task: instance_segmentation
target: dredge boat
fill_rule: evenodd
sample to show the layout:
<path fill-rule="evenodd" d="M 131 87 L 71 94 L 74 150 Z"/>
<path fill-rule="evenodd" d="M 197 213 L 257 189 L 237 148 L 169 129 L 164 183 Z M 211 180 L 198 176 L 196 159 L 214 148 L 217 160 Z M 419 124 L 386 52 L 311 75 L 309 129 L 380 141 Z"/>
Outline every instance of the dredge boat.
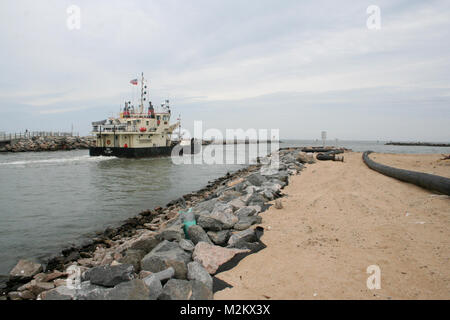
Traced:
<path fill-rule="evenodd" d="M 93 127 L 92 134 L 96 135 L 96 145 L 89 149 L 90 156 L 106 156 L 127 157 L 131 158 L 136 157 L 146 157 L 170 155 L 173 148 L 179 143 L 176 141 L 172 141 L 171 136 L 173 132 L 181 123 L 170 124 L 171 112 L 168 99 L 164 101 L 157 113 L 149 99 L 148 106 L 144 111 L 144 105 L 148 98 L 146 82 L 142 72 L 141 81 L 140 105 L 136 108 L 129 102 L 125 102 L 124 108 L 117 118 L 113 117 L 106 120 L 91 123 Z M 133 85 L 138 85 L 138 78 L 129 82 Z"/>

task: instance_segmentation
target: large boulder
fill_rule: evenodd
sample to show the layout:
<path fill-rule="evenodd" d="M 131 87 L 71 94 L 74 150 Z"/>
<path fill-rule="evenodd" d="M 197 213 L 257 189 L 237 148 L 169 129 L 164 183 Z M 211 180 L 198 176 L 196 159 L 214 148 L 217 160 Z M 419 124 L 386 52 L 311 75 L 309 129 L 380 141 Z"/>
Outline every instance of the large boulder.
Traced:
<path fill-rule="evenodd" d="M 213 298 L 213 293 L 212 288 L 203 282 L 201 281 L 196 280 L 192 280 L 190 281 L 192 288 L 192 294 L 190 298 L 190 300 L 212 300 Z"/>
<path fill-rule="evenodd" d="M 185 237 L 184 232 L 181 225 L 173 225 L 161 231 L 161 233 L 157 236 L 161 239 L 159 240 L 175 241 L 179 241 Z"/>
<path fill-rule="evenodd" d="M 237 198 L 233 200 L 228 203 L 232 206 L 233 210 L 234 211 L 238 210 L 243 207 L 245 207 L 246 204 L 245 203 L 242 199 Z"/>
<path fill-rule="evenodd" d="M 275 200 L 276 195 L 274 193 L 271 189 L 266 189 L 263 191 L 259 193 L 263 196 L 263 197 L 269 201 L 273 200 L 274 198 Z"/>
<path fill-rule="evenodd" d="M 177 243 L 164 240 L 149 253 L 141 260 L 141 266 L 142 270 L 154 272 L 159 272 L 164 270 L 170 267 L 173 267 L 175 271 L 175 277 L 181 279 L 186 279 L 187 273 L 187 263 L 191 260 L 191 255 L 180 247 Z"/>
<path fill-rule="evenodd" d="M 196 246 L 193 255 L 193 259 L 201 264 L 210 274 L 214 274 L 218 269 L 222 265 L 232 259 L 236 254 L 241 253 L 249 252 L 249 250 L 243 249 L 236 249 L 224 248 L 219 246 L 208 244 L 204 242 L 199 242 Z"/>
<path fill-rule="evenodd" d="M 246 206 L 241 208 L 235 212 L 235 214 L 240 220 L 242 217 L 246 217 L 255 215 L 257 213 L 255 208 L 253 207 Z"/>
<path fill-rule="evenodd" d="M 250 206 L 257 205 L 261 207 L 263 207 L 266 201 L 267 201 L 261 194 L 254 192 L 252 193 L 245 198 L 247 206 Z"/>
<path fill-rule="evenodd" d="M 234 212 L 233 208 L 229 203 L 217 202 L 212 211 L 211 214 L 218 213 L 227 213 L 231 214 Z"/>
<path fill-rule="evenodd" d="M 142 237 L 133 243 L 130 248 L 133 249 L 138 250 L 142 250 L 146 253 L 148 253 L 156 247 L 161 241 L 154 235 L 152 236 L 146 237 Z"/>
<path fill-rule="evenodd" d="M 150 300 L 150 291 L 149 287 L 145 284 L 143 280 L 137 279 L 133 279 L 133 280 L 126 282 L 121 283 L 116 286 L 108 292 L 107 299 L 110 300 Z"/>
<path fill-rule="evenodd" d="M 226 244 L 231 234 L 231 231 L 229 230 L 221 230 L 223 231 L 218 231 L 216 232 L 212 231 L 208 231 L 207 234 L 208 236 L 214 244 L 218 245 L 222 245 Z"/>
<path fill-rule="evenodd" d="M 229 202 L 232 200 L 237 198 L 241 196 L 242 195 L 238 192 L 233 190 L 228 190 L 223 192 L 222 192 L 218 199 L 223 202 Z"/>
<path fill-rule="evenodd" d="M 190 239 L 193 243 L 195 246 L 198 242 L 203 241 L 207 243 L 212 243 L 205 231 L 200 225 L 193 225 L 188 228 L 187 233 Z"/>
<path fill-rule="evenodd" d="M 220 231 L 220 230 L 228 228 L 232 227 L 228 224 L 223 223 L 222 221 L 216 218 L 212 217 L 208 215 L 200 215 L 197 220 L 197 224 L 206 230 Z"/>
<path fill-rule="evenodd" d="M 208 212 L 212 212 L 216 204 L 219 200 L 216 198 L 214 198 L 209 200 L 203 201 L 199 203 L 195 206 L 193 208 L 193 212 L 195 213 Z"/>
<path fill-rule="evenodd" d="M 259 173 L 256 173 L 252 174 L 247 177 L 247 181 L 249 182 L 253 185 L 257 186 L 261 186 L 266 180 L 266 178 L 260 174 Z"/>
<path fill-rule="evenodd" d="M 149 289 L 149 298 L 150 300 L 154 300 L 158 299 L 158 298 L 162 292 L 163 287 L 162 286 L 161 282 L 157 277 L 152 274 L 152 275 L 149 276 L 143 279 L 143 280 L 145 284 Z"/>
<path fill-rule="evenodd" d="M 255 230 L 253 229 L 249 229 L 235 233 L 229 238 L 228 243 L 228 247 L 233 247 L 237 245 L 238 243 L 243 241 L 246 242 L 254 242 L 258 241 Z"/>
<path fill-rule="evenodd" d="M 74 288 L 70 288 L 66 286 L 62 285 L 64 286 L 59 286 L 55 288 L 45 292 L 41 293 L 41 299 L 44 300 L 73 300 L 76 294 L 76 289 Z"/>
<path fill-rule="evenodd" d="M 174 279 L 170 279 L 163 288 L 162 292 L 159 297 L 160 300 L 189 300 L 192 295 L 192 284 L 187 280 Z"/>
<path fill-rule="evenodd" d="M 182 238 L 179 242 L 179 246 L 184 250 L 190 252 L 192 252 L 194 250 L 195 246 L 191 240 L 183 239 Z"/>
<path fill-rule="evenodd" d="M 208 217 L 218 220 L 222 224 L 221 229 L 228 229 L 232 228 L 234 224 L 238 221 L 237 217 L 233 214 L 233 207 L 229 204 L 217 203 L 212 212 Z M 209 230 L 213 230 L 215 229 L 210 228 L 206 228 L 205 229 Z M 218 231 L 216 228 L 215 230 Z"/>
<path fill-rule="evenodd" d="M 99 285 L 105 287 L 113 287 L 122 282 L 130 281 L 130 280 L 134 279 L 134 269 L 133 265 L 129 264 L 119 264 L 121 265 L 109 266 L 110 265 L 95 267 L 85 272 L 83 276 L 84 280 L 88 280 L 94 285 Z"/>
<path fill-rule="evenodd" d="M 188 279 L 191 280 L 197 280 L 204 283 L 208 288 L 213 289 L 213 280 L 209 273 L 208 272 L 201 264 L 196 261 L 195 261 L 188 263 Z"/>
<path fill-rule="evenodd" d="M 112 288 L 107 288 L 100 286 L 92 284 L 90 281 L 85 281 L 81 283 L 80 288 L 77 289 L 75 295 L 74 300 L 108 300 L 108 295 Z"/>
<path fill-rule="evenodd" d="M 43 269 L 42 265 L 31 261 L 22 259 L 18 262 L 14 268 L 10 271 L 10 279 L 13 281 L 25 281 L 31 279 L 35 275 L 41 272 Z"/>
<path fill-rule="evenodd" d="M 254 215 L 252 216 L 244 216 L 240 218 L 238 222 L 234 225 L 234 229 L 240 231 L 245 230 L 249 228 L 254 224 L 257 224 L 262 222 L 262 218 L 260 216 L 256 216 Z"/>
<path fill-rule="evenodd" d="M 212 290 L 206 285 L 202 282 L 196 280 L 186 281 L 188 280 L 171 279 L 166 283 L 160 296 L 159 297 L 160 300 L 210 300 L 213 298 L 213 294 Z"/>
<path fill-rule="evenodd" d="M 140 263 L 143 257 L 145 256 L 146 252 L 143 250 L 128 249 L 125 253 L 125 254 L 119 261 L 120 263 L 125 264 L 129 264 L 133 265 L 135 272 L 138 273 L 141 269 Z"/>

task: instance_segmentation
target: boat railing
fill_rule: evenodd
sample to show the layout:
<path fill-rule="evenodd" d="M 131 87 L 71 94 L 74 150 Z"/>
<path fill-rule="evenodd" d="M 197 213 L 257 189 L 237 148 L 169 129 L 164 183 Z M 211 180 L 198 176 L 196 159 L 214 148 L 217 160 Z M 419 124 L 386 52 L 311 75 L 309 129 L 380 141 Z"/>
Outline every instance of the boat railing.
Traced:
<path fill-rule="evenodd" d="M 140 130 L 141 126 L 129 125 L 108 125 L 104 126 L 94 126 L 92 132 L 97 133 L 108 132 L 106 133 L 123 132 L 128 132 L 132 133 L 136 132 L 145 133 Z M 151 128 L 146 131 L 147 132 L 153 132 L 157 131 L 157 128 Z"/>

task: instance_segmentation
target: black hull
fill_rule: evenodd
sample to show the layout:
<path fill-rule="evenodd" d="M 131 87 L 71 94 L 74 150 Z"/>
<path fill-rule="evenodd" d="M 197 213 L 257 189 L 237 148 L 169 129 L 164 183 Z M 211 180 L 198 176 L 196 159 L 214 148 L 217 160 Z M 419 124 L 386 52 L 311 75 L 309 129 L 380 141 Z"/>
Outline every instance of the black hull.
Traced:
<path fill-rule="evenodd" d="M 130 148 L 108 147 L 90 147 L 89 152 L 90 156 L 112 156 L 124 158 L 138 158 L 151 157 L 170 156 L 174 147 L 175 146 L 169 146 L 167 147 L 161 147 L 139 148 Z"/>

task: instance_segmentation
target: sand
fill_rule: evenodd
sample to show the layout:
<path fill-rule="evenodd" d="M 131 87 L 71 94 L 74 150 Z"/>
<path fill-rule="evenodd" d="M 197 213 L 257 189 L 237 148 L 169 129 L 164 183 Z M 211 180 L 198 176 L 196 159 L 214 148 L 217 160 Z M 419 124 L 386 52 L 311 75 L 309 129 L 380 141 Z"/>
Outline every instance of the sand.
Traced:
<path fill-rule="evenodd" d="M 361 153 L 345 153 L 345 163 L 325 161 L 310 165 L 299 175 L 292 177 L 289 185 L 283 190 L 288 196 L 282 199 L 284 208 L 279 211 L 273 207 L 262 214 L 265 231 L 262 239 L 267 248 L 242 260 L 236 267 L 216 276 L 234 286 L 215 293 L 214 299 L 441 299 L 450 299 L 450 198 L 385 176 L 371 170 L 362 162 Z M 407 169 L 437 174 L 450 177 L 450 160 L 440 161 L 441 155 L 407 155 L 373 154 L 372 158 L 381 163 Z M 366 269 L 372 265 L 379 266 L 381 273 L 381 289 L 369 290 L 366 283 L 369 276 Z"/>

